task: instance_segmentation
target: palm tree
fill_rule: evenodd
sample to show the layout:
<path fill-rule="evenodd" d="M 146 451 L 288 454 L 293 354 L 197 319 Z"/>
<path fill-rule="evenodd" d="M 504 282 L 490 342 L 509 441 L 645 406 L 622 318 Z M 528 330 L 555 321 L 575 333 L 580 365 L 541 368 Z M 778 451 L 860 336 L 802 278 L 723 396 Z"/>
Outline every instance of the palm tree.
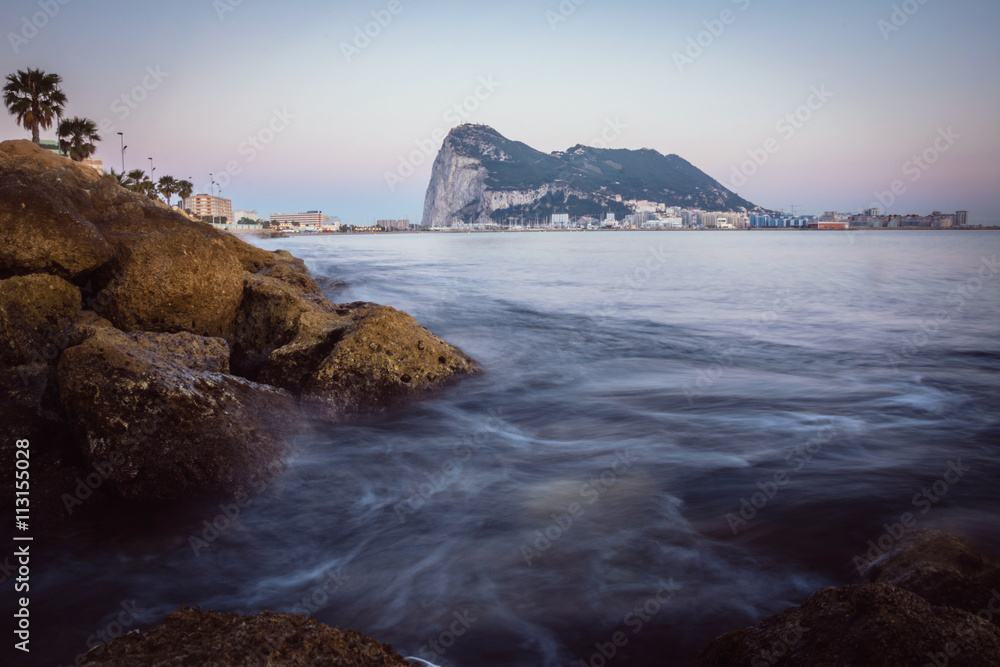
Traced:
<path fill-rule="evenodd" d="M 135 192 L 148 195 L 151 187 L 155 188 L 155 184 L 148 178 L 143 170 L 139 169 L 132 169 L 125 176 L 125 187 Z"/>
<path fill-rule="evenodd" d="M 74 117 L 70 119 L 63 120 L 59 123 L 57 132 L 60 142 L 60 149 L 75 161 L 79 162 L 91 156 L 96 150 L 95 142 L 101 141 L 95 122 L 86 118 Z"/>
<path fill-rule="evenodd" d="M 193 193 L 193 184 L 187 180 L 181 180 L 177 182 L 177 188 L 176 192 L 181 199 L 187 199 L 191 197 Z"/>
<path fill-rule="evenodd" d="M 168 175 L 160 178 L 158 182 L 158 191 L 166 197 L 168 206 L 171 205 L 171 196 L 179 191 L 179 182 L 173 177 Z"/>
<path fill-rule="evenodd" d="M 20 69 L 14 74 L 7 75 L 3 93 L 4 104 L 10 113 L 16 117 L 16 122 L 24 128 L 32 132 L 32 141 L 36 144 L 40 144 L 40 129 L 49 129 L 54 119 L 60 116 L 67 101 L 66 97 L 59 87 L 62 80 L 59 75 L 46 73 L 40 70 L 30 68 L 26 71 Z"/>

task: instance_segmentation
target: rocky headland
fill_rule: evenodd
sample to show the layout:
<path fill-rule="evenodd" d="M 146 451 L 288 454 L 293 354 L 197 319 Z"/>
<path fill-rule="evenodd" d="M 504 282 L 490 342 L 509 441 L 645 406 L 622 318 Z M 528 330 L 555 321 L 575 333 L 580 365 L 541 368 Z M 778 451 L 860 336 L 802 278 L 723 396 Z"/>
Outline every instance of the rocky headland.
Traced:
<path fill-rule="evenodd" d="M 365 303 L 335 304 L 328 301 L 301 261 L 284 251 L 268 252 L 119 186 L 114 179 L 22 140 L 0 143 L 0 437 L 0 471 L 6 488 L 13 488 L 14 441 L 30 440 L 33 497 L 54 507 L 33 507 L 36 516 L 63 517 L 91 493 L 109 502 L 158 502 L 204 494 L 241 493 L 279 471 L 293 435 L 309 420 L 340 421 L 348 415 L 381 410 L 431 391 L 459 376 L 480 372 L 476 361 L 427 331 L 408 315 L 388 307 Z"/>

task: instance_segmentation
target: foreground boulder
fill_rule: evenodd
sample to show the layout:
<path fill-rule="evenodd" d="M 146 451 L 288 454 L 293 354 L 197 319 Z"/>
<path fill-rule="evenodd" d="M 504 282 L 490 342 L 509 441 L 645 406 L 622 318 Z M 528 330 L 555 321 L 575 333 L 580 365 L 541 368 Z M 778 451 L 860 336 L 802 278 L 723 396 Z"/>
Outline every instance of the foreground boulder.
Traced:
<path fill-rule="evenodd" d="M 824 589 L 799 606 L 766 619 L 757 626 L 731 632 L 713 641 L 694 663 L 695 667 L 728 667 L 732 665 L 771 665 L 783 667 L 840 667 L 846 665 L 905 665 L 946 664 L 952 667 L 977 667 L 1000 664 L 1000 628 L 974 615 L 952 607 L 934 606 L 919 596 L 887 584 L 864 584 Z"/>
<path fill-rule="evenodd" d="M 40 363 L 55 357 L 60 347 L 65 347 L 72 321 L 77 318 L 82 298 L 79 289 L 62 278 L 45 274 L 34 274 L 0 280 L 0 366 L 18 366 L 23 364 Z"/>
<path fill-rule="evenodd" d="M 89 652 L 82 665 L 92 667 L 126 665 L 133 667 L 165 667 L 169 665 L 211 665 L 217 667 L 287 666 L 344 667 L 406 667 L 410 664 L 387 644 L 382 644 L 360 633 L 332 628 L 307 617 L 268 612 L 246 617 L 231 613 L 202 612 L 197 608 L 184 607 L 169 615 L 160 627 L 120 636 Z"/>
<path fill-rule="evenodd" d="M 357 308 L 348 307 L 346 314 L 350 319 L 350 323 L 330 353 L 305 380 L 302 387 L 303 396 L 313 403 L 326 407 L 329 411 L 352 413 L 384 408 L 428 392 L 458 375 L 470 375 L 480 372 L 478 364 L 471 358 L 422 327 L 409 315 L 388 307 L 359 303 Z M 265 378 L 278 374 L 286 350 L 277 350 L 262 373 Z"/>
<path fill-rule="evenodd" d="M 279 468 L 287 447 L 284 435 L 294 430 L 297 409 L 291 396 L 280 390 L 228 375 L 228 346 L 224 340 L 182 334 L 124 333 L 114 329 L 99 329 L 84 343 L 64 351 L 58 366 L 59 393 L 69 421 L 79 432 L 83 453 L 90 465 L 99 470 L 113 490 L 126 499 L 165 500 L 186 497 L 193 493 L 245 492 Z"/>
<path fill-rule="evenodd" d="M 243 294 L 243 269 L 236 257 L 220 242 L 197 230 L 185 228 L 173 228 L 132 238 L 116 240 L 116 257 L 106 271 L 108 277 L 105 289 L 108 306 L 102 314 L 124 331 L 187 332 L 207 336 L 224 336 L 230 333 Z"/>
<path fill-rule="evenodd" d="M 426 393 L 461 375 L 469 375 L 482 372 L 474 360 L 422 327 L 409 315 L 388 307 L 365 303 L 334 305 L 323 299 L 309 298 L 278 279 L 260 275 L 245 275 L 244 300 L 237 318 L 233 363 L 238 372 L 256 380 L 286 389 L 299 396 L 312 407 L 311 414 L 333 420 L 342 415 L 380 410 Z"/>
<path fill-rule="evenodd" d="M 972 545 L 953 536 L 939 531 L 926 530 L 912 533 L 903 538 L 895 547 L 870 565 L 866 573 L 870 582 L 890 584 L 917 594 L 934 605 L 952 606 L 974 613 L 987 612 L 981 615 L 1000 625 L 1000 562 L 982 553 Z"/>
<path fill-rule="evenodd" d="M 33 273 L 49 273 L 63 278 L 72 279 L 96 270 L 112 257 L 111 247 L 91 223 L 19 178 L 0 183 L 0 277 Z"/>

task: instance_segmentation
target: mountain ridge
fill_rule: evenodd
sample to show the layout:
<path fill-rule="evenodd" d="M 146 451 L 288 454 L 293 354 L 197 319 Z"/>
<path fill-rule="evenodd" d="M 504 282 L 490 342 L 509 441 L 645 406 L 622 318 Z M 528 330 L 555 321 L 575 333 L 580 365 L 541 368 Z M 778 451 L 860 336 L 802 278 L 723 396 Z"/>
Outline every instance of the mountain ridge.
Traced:
<path fill-rule="evenodd" d="M 645 200 L 675 206 L 715 211 L 750 211 L 762 209 L 732 192 L 677 154 L 664 155 L 653 149 L 623 149 L 597 148 L 578 144 L 565 151 L 546 153 L 504 136 L 490 126 L 466 124 L 453 129 L 446 138 L 435 161 L 425 200 L 423 225 L 435 227 L 489 223 L 507 217 L 535 217 L 560 212 L 576 216 L 588 215 L 601 216 L 605 211 L 623 216 L 632 212 L 626 201 Z"/>

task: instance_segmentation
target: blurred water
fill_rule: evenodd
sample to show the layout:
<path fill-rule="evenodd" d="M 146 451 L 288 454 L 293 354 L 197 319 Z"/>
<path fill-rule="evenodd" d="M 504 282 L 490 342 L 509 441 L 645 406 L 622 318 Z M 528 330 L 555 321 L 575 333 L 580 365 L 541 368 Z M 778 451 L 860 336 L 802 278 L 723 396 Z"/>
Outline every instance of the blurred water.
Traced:
<path fill-rule="evenodd" d="M 1000 389 L 1000 279 L 983 268 L 1000 250 L 1000 232 L 759 233 L 754 232 L 343 236 L 258 242 L 302 256 L 316 274 L 349 284 L 327 294 L 336 301 L 371 301 L 395 306 L 481 361 L 487 371 L 419 404 L 305 437 L 285 473 L 254 497 L 237 522 L 196 555 L 189 541 L 228 499 L 74 525 L 48 553 L 33 601 L 48 640 L 38 664 L 66 664 L 134 598 L 147 625 L 182 604 L 244 612 L 268 609 L 309 613 L 324 622 L 373 634 L 402 652 L 445 665 L 600 665 L 600 649 L 615 651 L 610 664 L 687 664 L 712 637 L 798 603 L 820 587 L 856 581 L 853 560 L 908 510 L 925 527 L 943 527 L 998 552 Z M 960 458 L 967 471 L 937 503 L 914 500 Z M 626 646 L 609 643 L 619 630 Z"/>

